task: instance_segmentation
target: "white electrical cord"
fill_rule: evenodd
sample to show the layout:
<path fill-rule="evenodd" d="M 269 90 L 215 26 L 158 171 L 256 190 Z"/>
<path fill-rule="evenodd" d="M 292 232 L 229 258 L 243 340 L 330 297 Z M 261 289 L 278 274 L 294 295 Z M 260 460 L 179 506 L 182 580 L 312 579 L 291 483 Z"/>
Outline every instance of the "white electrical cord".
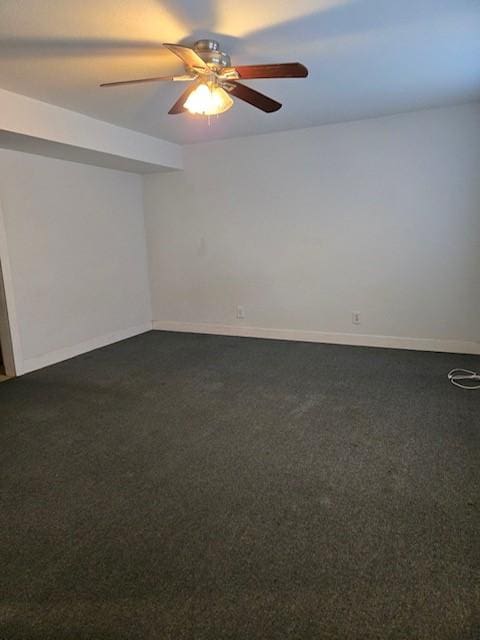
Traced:
<path fill-rule="evenodd" d="M 469 390 L 480 389 L 480 374 L 469 370 L 461 369 L 452 369 L 448 374 L 448 378 L 452 384 L 460 388 Z M 468 381 L 471 383 L 466 383 L 463 381 Z M 479 384 L 469 384 L 477 382 Z"/>

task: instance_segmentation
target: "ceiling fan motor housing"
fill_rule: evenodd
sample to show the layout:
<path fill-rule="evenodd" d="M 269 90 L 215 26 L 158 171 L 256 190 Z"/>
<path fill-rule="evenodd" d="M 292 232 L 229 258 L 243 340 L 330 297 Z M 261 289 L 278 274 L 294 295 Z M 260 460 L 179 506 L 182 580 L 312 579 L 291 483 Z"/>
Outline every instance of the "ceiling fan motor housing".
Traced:
<path fill-rule="evenodd" d="M 214 67 L 230 67 L 231 63 L 230 56 L 220 50 L 220 46 L 217 41 L 208 39 L 203 39 L 195 42 L 193 49 L 202 59 L 207 65 Z"/>

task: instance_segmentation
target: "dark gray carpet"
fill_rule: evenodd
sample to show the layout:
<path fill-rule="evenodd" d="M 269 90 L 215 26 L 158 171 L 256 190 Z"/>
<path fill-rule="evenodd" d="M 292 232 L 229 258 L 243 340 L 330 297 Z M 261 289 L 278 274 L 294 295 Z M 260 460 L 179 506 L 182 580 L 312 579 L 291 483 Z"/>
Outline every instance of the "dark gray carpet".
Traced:
<path fill-rule="evenodd" d="M 0 633 L 1 640 L 271 639 L 367 640 L 478 640 L 480 636 L 480 393 L 450 387 L 445 374 L 456 365 L 480 369 L 479 357 L 152 332 L 0 385 L 1 426 L 0 433 L 1 466 Z"/>

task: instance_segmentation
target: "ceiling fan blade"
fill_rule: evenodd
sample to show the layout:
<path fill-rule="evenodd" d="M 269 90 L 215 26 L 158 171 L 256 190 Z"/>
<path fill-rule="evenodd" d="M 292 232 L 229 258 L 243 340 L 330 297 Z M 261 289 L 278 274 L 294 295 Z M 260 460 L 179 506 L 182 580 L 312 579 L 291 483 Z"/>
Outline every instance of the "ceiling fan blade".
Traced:
<path fill-rule="evenodd" d="M 257 91 L 247 86 L 235 81 L 229 81 L 227 88 L 230 93 L 236 97 L 267 113 L 275 112 L 283 106 L 280 103 Z"/>
<path fill-rule="evenodd" d="M 184 92 L 180 96 L 173 106 L 172 106 L 168 112 L 170 114 L 178 114 L 186 112 L 186 110 L 183 106 L 187 99 L 190 94 L 197 88 L 200 83 L 201 85 L 201 81 L 200 79 L 190 84 Z"/>
<path fill-rule="evenodd" d="M 100 87 L 108 87 L 124 85 L 143 83 L 163 81 L 188 81 L 194 79 L 195 75 L 183 75 L 181 76 L 169 76 L 146 78 L 138 79 L 123 81 L 118 81 L 100 84 Z"/>
<path fill-rule="evenodd" d="M 308 71 L 306 67 L 300 63 L 295 63 L 268 64 L 262 65 L 248 65 L 234 67 L 240 79 L 282 78 L 303 78 L 308 76 Z"/>
<path fill-rule="evenodd" d="M 180 45 L 174 44 L 164 43 L 163 45 L 180 58 L 187 67 L 202 69 L 207 69 L 206 63 L 202 59 L 194 50 L 188 47 Z"/>

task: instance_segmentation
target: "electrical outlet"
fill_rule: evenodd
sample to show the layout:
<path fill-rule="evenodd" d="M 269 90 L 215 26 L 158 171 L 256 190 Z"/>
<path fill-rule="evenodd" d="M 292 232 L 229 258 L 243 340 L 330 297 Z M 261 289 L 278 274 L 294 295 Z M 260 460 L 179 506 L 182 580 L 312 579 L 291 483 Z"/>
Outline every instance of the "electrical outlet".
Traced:
<path fill-rule="evenodd" d="M 358 312 L 352 312 L 352 324 L 357 325 L 359 325 L 361 322 L 360 313 Z"/>
<path fill-rule="evenodd" d="M 236 308 L 236 318 L 239 319 L 245 319 L 245 309 L 243 306 L 239 305 Z"/>

